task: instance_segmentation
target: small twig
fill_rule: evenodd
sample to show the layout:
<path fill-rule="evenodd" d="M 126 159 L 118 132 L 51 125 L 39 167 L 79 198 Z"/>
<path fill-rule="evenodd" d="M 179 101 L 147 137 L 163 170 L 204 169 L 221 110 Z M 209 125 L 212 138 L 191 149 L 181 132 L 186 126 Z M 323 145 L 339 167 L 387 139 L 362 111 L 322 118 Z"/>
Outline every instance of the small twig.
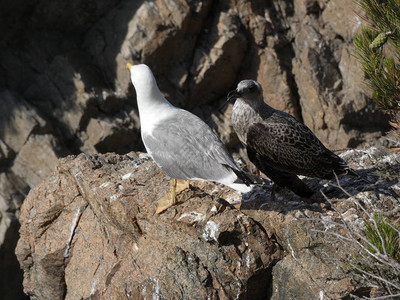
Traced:
<path fill-rule="evenodd" d="M 362 274 L 361 279 L 367 277 L 367 281 L 371 284 L 370 280 L 376 280 L 385 286 L 386 291 L 392 294 L 392 289 L 395 288 L 399 290 L 397 282 L 391 282 L 385 278 L 385 273 L 380 274 L 380 272 L 384 266 L 390 269 L 394 270 L 394 274 L 398 274 L 400 269 L 400 264 L 394 259 L 388 255 L 386 251 L 382 251 L 383 253 L 363 235 L 354 230 L 353 226 L 346 221 L 341 213 L 340 213 L 332 206 L 334 211 L 339 214 L 340 223 L 330 220 L 320 220 L 325 224 L 331 224 L 335 226 L 346 230 L 346 231 L 349 236 L 345 236 L 336 232 L 328 231 L 329 227 L 325 231 L 319 230 L 314 230 L 317 232 L 328 234 L 344 242 L 346 242 L 360 250 L 361 259 L 366 262 L 370 262 L 367 265 L 374 269 L 375 274 L 361 269 L 353 264 L 354 269 L 358 270 Z M 376 230 L 378 230 L 378 224 L 373 217 L 361 203 L 357 199 L 353 197 L 341 186 L 337 176 L 336 175 L 337 187 L 350 197 L 346 200 L 352 199 L 352 203 L 366 215 L 371 221 Z M 332 202 L 321 189 L 321 193 L 326 200 L 328 202 L 332 205 Z M 380 240 L 382 241 L 382 245 L 385 246 L 384 240 L 380 232 L 378 231 Z M 390 226 L 397 232 L 399 232 L 394 226 Z M 371 259 L 372 259 L 376 262 L 374 263 Z"/>
<path fill-rule="evenodd" d="M 353 242 L 353 239 L 345 237 L 345 236 L 339 234 L 334 232 L 324 231 L 316 230 L 314 230 L 312 231 L 317 232 L 331 235 L 348 242 Z"/>
<path fill-rule="evenodd" d="M 380 276 L 377 276 L 369 272 L 365 271 L 354 265 L 354 268 L 358 271 L 377 280 L 380 281 L 381 281 L 397 289 L 398 290 L 400 290 L 400 286 L 398 286 L 391 282 L 385 279 Z"/>
<path fill-rule="evenodd" d="M 397 294 L 387 295 L 376 297 L 370 298 L 372 297 L 364 297 L 366 296 L 362 297 L 365 299 L 372 300 L 378 300 L 392 298 L 399 297 L 400 295 L 400 293 Z"/>
<path fill-rule="evenodd" d="M 363 210 L 363 211 L 372 221 L 376 230 L 381 241 L 383 251 L 385 256 L 387 257 L 386 249 L 384 240 L 381 234 L 377 224 L 373 216 L 355 199 L 353 201 L 357 206 Z M 367 239 L 361 235 L 357 234 L 358 237 L 360 238 L 370 246 L 378 253 L 380 253 L 380 250 Z M 335 172 L 334 173 L 337 183 L 337 187 L 350 197 L 352 197 L 340 184 L 340 182 Z M 346 225 L 347 228 L 348 226 L 346 222 L 342 217 L 342 220 Z M 350 227 L 349 229 L 349 233 L 351 233 Z M 361 247 L 365 248 L 364 246 Z"/>

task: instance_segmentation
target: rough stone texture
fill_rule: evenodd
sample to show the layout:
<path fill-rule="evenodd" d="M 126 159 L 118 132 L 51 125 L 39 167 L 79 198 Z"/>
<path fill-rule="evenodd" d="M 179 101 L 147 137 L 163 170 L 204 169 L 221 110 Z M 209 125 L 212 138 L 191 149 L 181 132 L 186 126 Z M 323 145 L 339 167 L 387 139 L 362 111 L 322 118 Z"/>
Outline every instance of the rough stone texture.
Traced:
<path fill-rule="evenodd" d="M 329 185 L 329 181 L 307 180 L 314 189 L 320 188 L 333 203 L 334 209 L 324 203 L 321 193 L 316 198 L 322 203 L 307 203 L 285 190 L 278 192 L 276 201 L 271 201 L 270 188 L 256 188 L 254 192 L 241 200 L 241 196 L 228 188 L 208 182 L 194 182 L 190 189 L 178 194 L 178 204 L 160 215 L 155 214 L 156 199 L 168 191 L 168 180 L 146 154 L 131 153 L 122 156 L 111 154 L 90 156 L 82 154 L 77 157 L 71 156 L 61 160 L 54 175 L 30 191 L 21 209 L 21 236 L 16 251 L 18 259 L 24 271 L 24 291 L 33 298 L 46 299 L 73 299 L 94 297 L 104 299 L 207 299 L 319 299 L 342 299 L 359 288 L 349 273 L 349 264 L 339 262 L 351 254 L 345 244 L 329 242 L 326 236 L 315 230 L 324 230 L 324 220 L 337 218 L 355 210 L 351 201 L 339 201 L 345 196 L 339 189 Z M 396 173 L 400 164 L 400 155 L 373 148 L 342 154 L 367 180 L 342 177 L 340 184 L 354 197 L 369 199 L 374 207 L 383 209 L 388 204 L 398 204 L 399 177 Z"/>
<path fill-rule="evenodd" d="M 55 166 L 57 157 L 67 154 L 114 152 L 121 154 L 143 150 L 139 129 L 139 122 L 134 91 L 125 65 L 127 61 L 148 63 L 153 70 L 162 91 L 175 104 L 193 111 L 209 123 L 229 147 L 246 158 L 230 125 L 230 106 L 219 109 L 228 92 L 240 79 L 251 78 L 260 81 L 264 87 L 265 98 L 272 106 L 289 112 L 305 122 L 329 148 L 339 149 L 373 143 L 387 128 L 387 118 L 372 105 L 364 84 L 360 66 L 353 55 L 352 36 L 360 28 L 361 20 L 355 13 L 356 9 L 352 1 L 338 0 L 216 1 L 209 0 L 99 1 L 90 0 L 82 2 L 5 0 L 0 11 L 0 179 L 0 197 L 12 206 L 1 205 L 1 232 L 17 232 L 19 224 L 15 221 L 18 214 L 20 199 L 28 190 L 48 175 Z M 16 243 L 17 234 L 9 234 L 10 245 Z M 12 249 L 11 245 L 0 249 Z"/>
<path fill-rule="evenodd" d="M 377 112 L 367 99 L 362 81 L 363 75 L 356 59 L 350 55 L 355 50 L 351 42 L 352 38 L 362 24 L 361 18 L 354 13 L 357 9 L 356 3 L 350 1 L 334 0 L 328 2 L 324 7 L 323 11 L 306 15 L 300 22 L 293 27 L 295 56 L 293 60 L 293 71 L 299 92 L 302 117 L 306 125 L 310 127 L 321 140 L 335 149 L 342 149 L 348 147 L 355 147 L 363 142 L 365 132 L 373 133 L 368 128 L 384 121 L 386 117 L 381 113 Z M 360 126 L 366 128 L 356 133 Z M 317 1 L 304 2 L 307 3 L 314 2 L 316 6 Z M 299 4 L 294 9 L 303 6 Z M 350 16 L 349 11 L 353 12 Z"/>
<path fill-rule="evenodd" d="M 3 111 L 1 119 L 0 130 L 0 135 L 2 139 L 1 145 L 3 156 L 2 154 L 3 159 L 11 158 L 10 152 L 18 153 L 18 152 L 25 143 L 32 132 L 39 127 L 45 127 L 45 122 L 38 114 L 32 106 L 21 98 L 7 91 L 0 93 L 0 99 Z"/>
<path fill-rule="evenodd" d="M 2 292 L 2 299 L 25 299 L 26 297 L 23 292 L 22 283 L 22 272 L 20 269 L 19 264 L 14 253 L 19 236 L 18 230 L 20 226 L 18 221 L 19 215 L 19 209 L 24 199 L 27 195 L 29 191 L 27 184 L 10 172 L 1 172 L 0 177 L 0 256 L 2 277 L 0 275 L 0 289 Z"/>
<path fill-rule="evenodd" d="M 95 296 L 109 299 L 163 297 L 170 299 L 195 298 L 231 299 L 237 296 L 248 297 L 266 294 L 272 266 L 280 257 L 281 251 L 257 223 L 244 214 L 215 202 L 215 198 L 196 188 L 181 196 L 180 201 L 188 200 L 160 216 L 155 214 L 155 199 L 168 190 L 168 182 L 156 165 L 146 156 L 132 153 L 126 156 L 109 155 L 93 157 L 82 155 L 65 159 L 61 162 L 55 175 L 31 191 L 23 206 L 21 220 L 23 225 L 17 253 L 25 272 L 25 292 L 32 297 L 58 299 L 65 295 L 66 299 L 86 298 Z M 38 198 L 42 204 L 37 206 Z"/>
<path fill-rule="evenodd" d="M 190 83 L 190 94 L 188 98 L 192 107 L 208 103 L 212 98 L 216 99 L 225 94 L 231 87 L 240 68 L 241 63 L 245 53 L 247 41 L 244 35 L 240 29 L 240 20 L 236 15 L 222 13 L 215 19 L 210 31 L 206 31 L 207 35 L 202 35 L 200 38 L 205 41 L 200 41 L 200 47 L 197 48 L 194 54 L 194 63 L 191 68 L 190 73 L 191 80 Z"/>
<path fill-rule="evenodd" d="M 304 121 L 329 146 L 337 148 L 356 146 L 381 133 L 387 127 L 386 118 L 376 112 L 364 94 L 363 75 L 357 62 L 352 55 L 352 35 L 360 28 L 361 20 L 354 12 L 354 3 L 341 0 L 319 1 L 274 1 L 270 3 L 244 1 L 234 2 L 168 0 L 146 2 L 110 1 L 67 6 L 59 1 L 48 4 L 26 4 L 15 10 L 16 18 L 29 12 L 30 18 L 23 18 L 26 24 L 8 30 L 0 49 L 1 53 L 0 64 L 4 72 L 0 87 L 18 95 L 33 106 L 56 130 L 55 134 L 65 142 L 65 146 L 72 152 L 83 150 L 93 152 L 114 151 L 125 153 L 133 148 L 140 149 L 138 130 L 137 114 L 131 86 L 125 65 L 126 61 L 145 62 L 151 66 L 163 91 L 178 105 L 192 109 L 196 107 L 214 103 L 225 96 L 238 80 L 248 77 L 259 80 L 263 84 L 267 101 L 275 107 L 292 113 Z M 94 121 L 115 120 L 123 120 L 110 125 L 114 130 L 105 131 L 101 126 L 93 127 Z M 101 137 L 102 147 L 96 146 L 100 141 L 86 136 L 89 129 L 94 136 Z M 26 140 L 29 130 L 25 130 L 15 142 Z M 107 136 L 120 136 L 118 144 Z M 9 148 L 18 147 L 5 141 Z M 137 131 L 133 135 L 126 131 Z M 350 125 L 348 119 L 355 120 Z M 10 11 L 4 10 L 2 16 Z"/>
<path fill-rule="evenodd" d="M 49 176 L 57 163 L 57 156 L 66 156 L 66 153 L 56 153 L 63 150 L 58 144 L 54 136 L 49 134 L 43 135 L 31 135 L 22 148 L 15 159 L 11 171 L 22 179 L 32 188 Z"/>

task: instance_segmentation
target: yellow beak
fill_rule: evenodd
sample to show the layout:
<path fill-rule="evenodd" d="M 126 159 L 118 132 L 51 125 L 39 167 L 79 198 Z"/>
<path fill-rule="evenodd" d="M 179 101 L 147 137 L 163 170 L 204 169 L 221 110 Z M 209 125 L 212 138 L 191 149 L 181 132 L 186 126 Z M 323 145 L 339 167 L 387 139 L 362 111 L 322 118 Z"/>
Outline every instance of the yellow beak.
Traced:
<path fill-rule="evenodd" d="M 134 66 L 130 63 L 127 63 L 126 65 L 129 71 L 130 71 L 131 67 L 132 67 Z"/>

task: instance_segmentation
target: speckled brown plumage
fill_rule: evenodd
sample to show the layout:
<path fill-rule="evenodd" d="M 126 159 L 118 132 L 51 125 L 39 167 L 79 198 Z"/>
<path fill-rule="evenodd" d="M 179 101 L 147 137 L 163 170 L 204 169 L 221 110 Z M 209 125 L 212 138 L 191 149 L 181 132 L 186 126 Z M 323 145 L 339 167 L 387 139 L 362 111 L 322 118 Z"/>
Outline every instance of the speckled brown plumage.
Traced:
<path fill-rule="evenodd" d="M 345 161 L 325 147 L 309 128 L 287 113 L 277 110 L 264 103 L 261 84 L 252 80 L 244 80 L 239 83 L 237 89 L 229 93 L 228 98 L 237 99 L 234 105 L 232 113 L 232 120 L 233 126 L 240 140 L 246 147 L 249 158 L 259 169 L 278 185 L 287 187 L 297 194 L 304 197 L 309 197 L 314 193 L 296 175 L 302 175 L 329 179 L 334 177 L 334 174 L 346 174 L 357 175 L 354 170 L 350 169 Z"/>

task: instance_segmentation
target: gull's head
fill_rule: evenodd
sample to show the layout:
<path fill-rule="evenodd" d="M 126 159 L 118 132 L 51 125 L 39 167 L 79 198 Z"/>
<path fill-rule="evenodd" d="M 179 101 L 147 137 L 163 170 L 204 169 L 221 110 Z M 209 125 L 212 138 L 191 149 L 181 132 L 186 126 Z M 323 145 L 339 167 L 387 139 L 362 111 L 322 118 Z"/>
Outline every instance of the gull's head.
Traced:
<path fill-rule="evenodd" d="M 151 70 L 148 66 L 144 64 L 134 65 L 127 63 L 127 67 L 130 72 L 131 76 L 131 81 L 137 92 L 139 88 L 140 89 L 152 89 L 157 86 L 156 81 L 153 74 Z"/>
<path fill-rule="evenodd" d="M 261 85 L 257 81 L 251 80 L 243 80 L 238 83 L 238 84 L 237 88 L 229 93 L 227 97 L 228 99 L 229 100 L 241 98 L 247 102 L 254 102 L 263 101 L 263 90 Z"/>

